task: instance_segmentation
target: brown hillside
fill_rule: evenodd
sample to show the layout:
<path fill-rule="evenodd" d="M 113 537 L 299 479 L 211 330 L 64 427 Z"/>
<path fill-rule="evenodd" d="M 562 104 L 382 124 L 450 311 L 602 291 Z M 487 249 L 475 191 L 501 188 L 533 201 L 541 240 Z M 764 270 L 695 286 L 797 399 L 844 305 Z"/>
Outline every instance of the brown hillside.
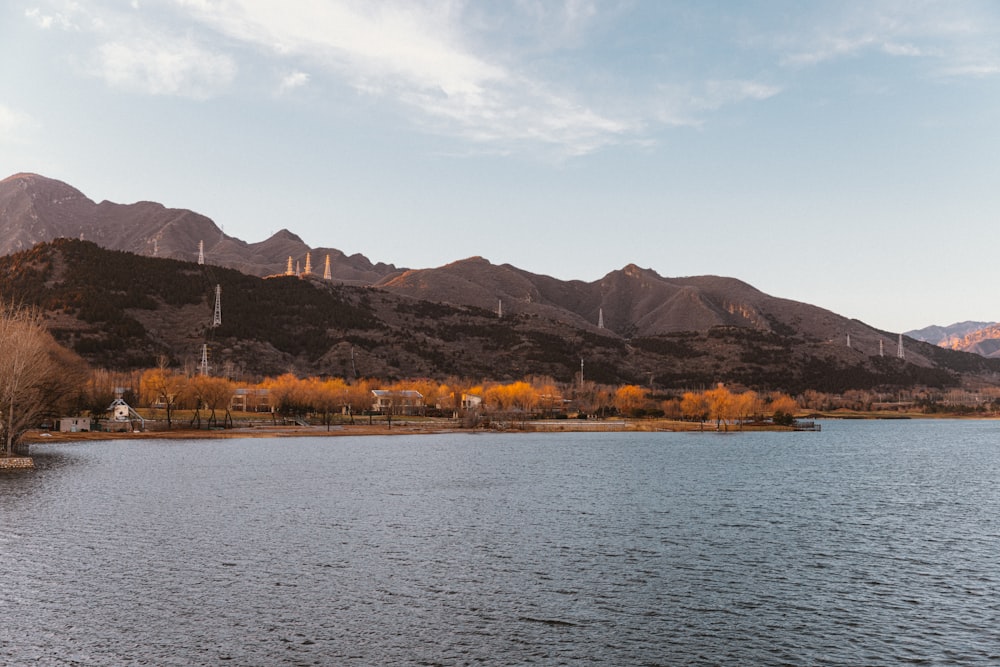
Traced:
<path fill-rule="evenodd" d="M 27 249 L 38 243 L 61 238 L 84 238 L 108 249 L 125 251 L 140 255 L 195 261 L 198 257 L 199 242 L 203 242 L 207 263 L 239 270 L 250 275 L 264 276 L 285 272 L 288 255 L 304 267 L 306 254 L 310 249 L 298 236 L 284 229 L 264 241 L 251 244 L 226 234 L 209 218 L 189 210 L 168 208 L 158 203 L 145 201 L 132 204 L 119 204 L 105 201 L 97 204 L 78 190 L 60 181 L 22 172 L 0 181 L 0 256 Z M 399 271 L 391 265 L 373 264 L 361 255 L 347 256 L 338 250 L 318 249 L 313 251 L 313 265 L 322 273 L 326 255 L 330 254 L 333 277 L 338 281 L 368 284 Z"/>

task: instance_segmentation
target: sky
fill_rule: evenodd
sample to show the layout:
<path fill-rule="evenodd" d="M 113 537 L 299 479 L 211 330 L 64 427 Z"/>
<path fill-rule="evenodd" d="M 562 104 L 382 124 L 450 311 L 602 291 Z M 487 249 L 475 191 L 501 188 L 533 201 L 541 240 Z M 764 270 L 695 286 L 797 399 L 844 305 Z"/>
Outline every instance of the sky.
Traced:
<path fill-rule="evenodd" d="M 560 279 L 593 281 L 632 262 L 668 277 L 714 274 L 738 278 L 771 295 L 811 303 L 891 332 L 969 320 L 1000 321 L 1000 296 L 996 287 L 1000 209 L 1000 2 L 838 1 L 502 0 L 300 0 L 4 0 L 0 9 L 0 178 L 27 171 L 68 182 L 96 201 L 154 201 L 208 215 L 230 235 L 255 243 L 286 227 L 314 247 L 331 247 L 402 267 L 430 268 L 475 255 Z"/>

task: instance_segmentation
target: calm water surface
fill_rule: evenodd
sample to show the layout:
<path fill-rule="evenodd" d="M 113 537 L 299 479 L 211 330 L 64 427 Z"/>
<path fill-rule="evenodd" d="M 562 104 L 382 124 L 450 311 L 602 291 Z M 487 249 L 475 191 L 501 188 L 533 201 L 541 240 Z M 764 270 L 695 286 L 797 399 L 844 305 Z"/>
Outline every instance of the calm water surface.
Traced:
<path fill-rule="evenodd" d="M 35 447 L 37 471 L 0 476 L 0 665 L 373 665 L 386 664 L 757 665 L 999 664 L 1000 653 L 1000 423 L 975 421 L 827 422 L 822 433 L 466 435 L 264 440 L 96 442 Z"/>

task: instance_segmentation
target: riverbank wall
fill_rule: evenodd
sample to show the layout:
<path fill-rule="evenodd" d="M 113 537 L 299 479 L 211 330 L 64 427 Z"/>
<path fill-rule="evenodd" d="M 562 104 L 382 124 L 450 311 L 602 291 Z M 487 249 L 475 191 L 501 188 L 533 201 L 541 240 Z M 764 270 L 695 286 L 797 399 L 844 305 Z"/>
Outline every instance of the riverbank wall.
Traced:
<path fill-rule="evenodd" d="M 34 465 L 33 461 L 30 457 L 22 456 L 16 456 L 12 457 L 0 457 L 0 470 L 34 469 Z"/>

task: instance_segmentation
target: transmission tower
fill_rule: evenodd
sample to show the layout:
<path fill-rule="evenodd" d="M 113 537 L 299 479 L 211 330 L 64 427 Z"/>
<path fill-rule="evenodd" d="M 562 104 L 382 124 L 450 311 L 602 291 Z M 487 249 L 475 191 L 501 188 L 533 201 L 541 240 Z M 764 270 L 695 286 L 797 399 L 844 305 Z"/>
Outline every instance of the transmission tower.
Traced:
<path fill-rule="evenodd" d="M 217 284 L 215 292 L 215 307 L 212 328 L 220 326 L 222 322 L 221 317 L 221 285 Z"/>
<path fill-rule="evenodd" d="M 897 357 L 901 359 L 905 358 L 903 343 L 903 335 L 904 334 L 900 333 L 898 338 Z"/>
<path fill-rule="evenodd" d="M 598 329 L 603 329 L 605 328 L 603 315 L 603 310 L 601 307 L 599 310 Z"/>
<path fill-rule="evenodd" d="M 204 247 L 204 243 L 202 239 L 199 242 L 198 265 L 205 265 Z"/>
<path fill-rule="evenodd" d="M 207 344 L 203 344 L 202 351 L 202 355 L 200 365 L 200 374 L 203 376 L 207 376 L 209 373 L 208 358 L 208 348 Z"/>
<path fill-rule="evenodd" d="M 502 300 L 498 300 L 497 314 L 498 318 L 502 318 L 503 317 L 502 304 Z"/>

